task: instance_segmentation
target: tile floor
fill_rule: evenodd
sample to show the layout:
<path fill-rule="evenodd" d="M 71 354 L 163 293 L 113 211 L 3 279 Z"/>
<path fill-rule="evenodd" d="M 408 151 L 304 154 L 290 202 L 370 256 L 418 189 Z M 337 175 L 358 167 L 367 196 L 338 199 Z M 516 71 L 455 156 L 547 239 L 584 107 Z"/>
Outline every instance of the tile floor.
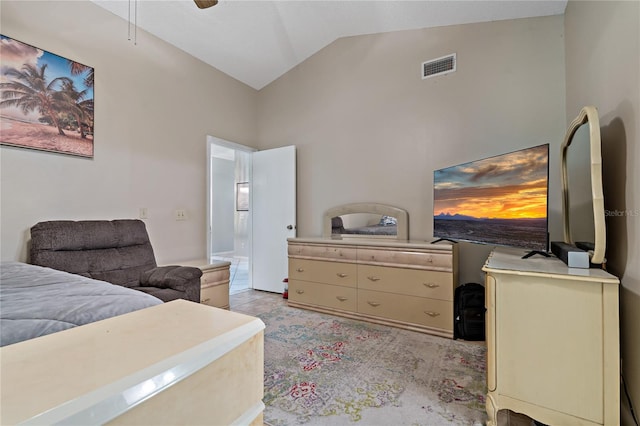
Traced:
<path fill-rule="evenodd" d="M 243 306 L 254 304 L 263 304 L 267 302 L 272 303 L 281 303 L 286 304 L 286 299 L 283 299 L 281 294 L 262 291 L 249 289 L 245 289 L 232 294 L 230 294 L 229 301 L 231 311 L 244 311 Z"/>
<path fill-rule="evenodd" d="M 230 269 L 230 294 L 232 294 L 250 289 L 249 281 L 248 258 L 236 256 L 235 257 L 219 256 L 214 256 L 210 259 L 215 260 L 222 260 L 231 262 Z"/>

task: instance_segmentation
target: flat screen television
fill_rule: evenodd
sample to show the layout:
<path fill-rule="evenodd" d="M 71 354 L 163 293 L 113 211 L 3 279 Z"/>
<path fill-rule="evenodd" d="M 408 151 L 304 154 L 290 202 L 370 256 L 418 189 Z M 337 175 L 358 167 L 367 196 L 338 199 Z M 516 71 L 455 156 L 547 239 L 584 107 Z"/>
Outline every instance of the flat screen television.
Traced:
<path fill-rule="evenodd" d="M 548 190 L 549 144 L 537 146 L 462 164 L 434 171 L 434 236 L 439 239 L 458 240 L 495 245 L 516 247 L 542 253 L 548 253 Z"/>

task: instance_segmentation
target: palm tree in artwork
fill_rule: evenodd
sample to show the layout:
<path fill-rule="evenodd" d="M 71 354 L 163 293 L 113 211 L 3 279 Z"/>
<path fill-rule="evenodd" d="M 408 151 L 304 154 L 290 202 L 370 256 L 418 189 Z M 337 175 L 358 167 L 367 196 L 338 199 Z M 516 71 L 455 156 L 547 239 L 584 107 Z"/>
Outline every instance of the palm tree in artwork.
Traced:
<path fill-rule="evenodd" d="M 46 73 L 47 64 L 43 64 L 40 68 L 30 64 L 24 64 L 20 70 L 13 68 L 9 68 L 4 75 L 14 78 L 8 82 L 0 83 L 1 96 L 0 107 L 13 106 L 20 108 L 26 114 L 37 109 L 39 113 L 50 119 L 52 123 L 56 126 L 60 135 L 65 135 L 58 119 L 59 103 L 59 99 L 55 96 L 57 86 L 65 81 L 72 81 L 67 77 L 59 77 L 47 82 Z"/>
<path fill-rule="evenodd" d="M 74 61 L 68 60 L 68 64 L 69 64 L 72 75 L 79 75 L 83 73 L 88 71 L 88 72 L 84 79 L 84 84 L 88 87 L 94 87 L 94 69 L 88 66 L 79 63 Z"/>
<path fill-rule="evenodd" d="M 73 81 L 69 80 L 62 81 L 61 90 L 54 95 L 57 104 L 67 113 L 73 116 L 78 126 L 81 138 L 86 139 L 85 127 L 90 128 L 93 123 L 90 123 L 93 110 L 93 99 L 86 99 L 88 92 L 88 88 L 81 91 L 77 90 Z"/>

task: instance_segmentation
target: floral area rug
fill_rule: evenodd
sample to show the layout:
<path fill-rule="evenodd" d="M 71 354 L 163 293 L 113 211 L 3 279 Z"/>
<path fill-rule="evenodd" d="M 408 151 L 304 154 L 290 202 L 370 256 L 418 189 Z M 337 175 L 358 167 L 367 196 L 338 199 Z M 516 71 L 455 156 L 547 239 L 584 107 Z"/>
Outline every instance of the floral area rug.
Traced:
<path fill-rule="evenodd" d="M 486 383 L 485 378 L 486 349 L 484 345 L 459 341 L 288 307 L 281 298 L 268 298 L 236 310 L 261 318 L 266 325 L 265 335 L 264 418 L 266 424 L 274 426 L 295 425 L 476 425 L 486 423 L 485 404 Z"/>

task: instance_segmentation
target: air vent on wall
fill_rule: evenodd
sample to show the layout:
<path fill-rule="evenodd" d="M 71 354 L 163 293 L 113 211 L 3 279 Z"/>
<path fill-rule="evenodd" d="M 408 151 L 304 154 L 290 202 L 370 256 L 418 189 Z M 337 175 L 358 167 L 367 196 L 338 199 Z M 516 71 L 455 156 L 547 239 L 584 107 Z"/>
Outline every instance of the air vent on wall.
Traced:
<path fill-rule="evenodd" d="M 438 58 L 428 61 L 422 63 L 422 79 L 433 77 L 438 75 L 442 75 L 456 71 L 456 53 Z"/>

